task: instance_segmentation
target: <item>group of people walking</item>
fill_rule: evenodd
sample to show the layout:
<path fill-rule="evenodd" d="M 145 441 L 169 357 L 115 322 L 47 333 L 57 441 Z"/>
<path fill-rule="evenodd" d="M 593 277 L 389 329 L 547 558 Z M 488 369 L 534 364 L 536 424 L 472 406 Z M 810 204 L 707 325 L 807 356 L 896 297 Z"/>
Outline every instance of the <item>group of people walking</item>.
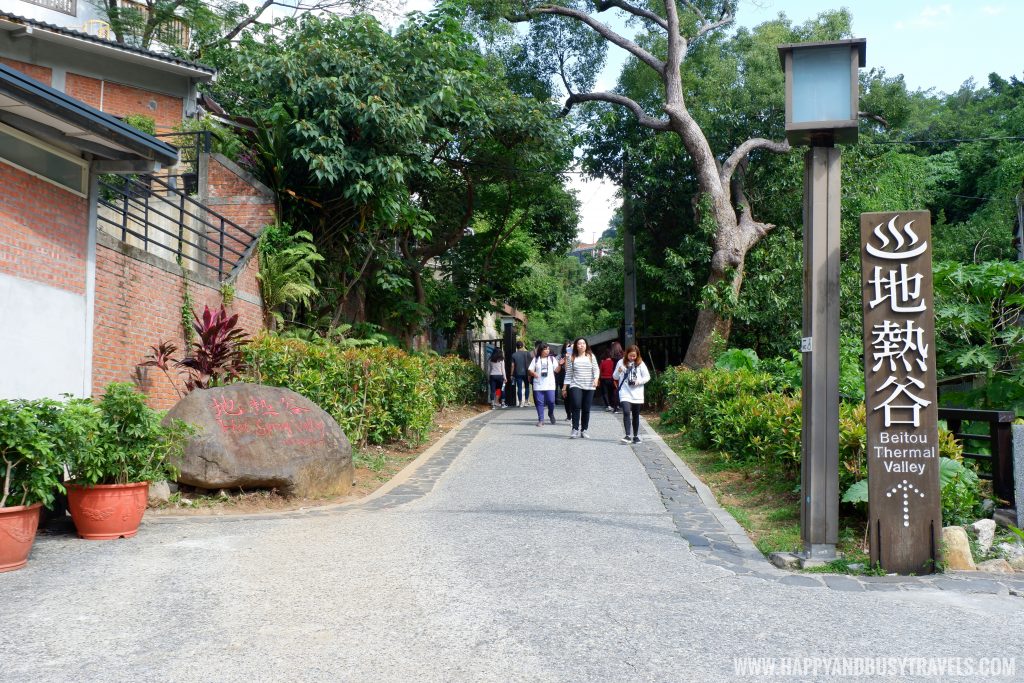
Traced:
<path fill-rule="evenodd" d="M 512 355 L 512 368 L 518 405 L 525 405 L 532 387 L 538 417 L 537 426 L 543 427 L 547 421 L 556 425 L 555 411 L 556 397 L 560 394 L 564 401 L 567 422 L 571 422 L 570 438 L 589 439 L 590 416 L 595 392 L 601 390 L 606 411 L 616 413 L 622 410 L 624 431 L 622 443 L 639 443 L 639 413 L 644 401 L 644 385 L 652 378 L 637 345 L 631 345 L 624 352 L 619 342 L 613 342 L 611 349 L 597 358 L 584 337 L 572 342 L 567 342 L 558 356 L 553 355 L 549 344 L 537 342 L 533 354 L 526 351 L 522 342 L 517 342 L 517 350 Z M 498 348 L 490 358 L 490 382 L 493 407 L 504 407 L 500 391 L 508 383 L 503 352 Z"/>

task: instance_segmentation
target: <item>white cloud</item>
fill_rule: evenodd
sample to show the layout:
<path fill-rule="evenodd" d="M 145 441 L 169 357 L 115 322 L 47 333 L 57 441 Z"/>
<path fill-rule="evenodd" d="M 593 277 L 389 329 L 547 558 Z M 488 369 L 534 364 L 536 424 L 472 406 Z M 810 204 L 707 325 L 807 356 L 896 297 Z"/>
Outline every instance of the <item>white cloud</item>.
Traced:
<path fill-rule="evenodd" d="M 980 8 L 983 15 L 992 17 L 1001 15 L 1005 13 L 1007 9 L 1005 5 L 985 5 Z"/>
<path fill-rule="evenodd" d="M 938 5 L 931 5 L 924 7 L 917 16 L 907 20 L 901 20 L 894 23 L 894 27 L 898 30 L 903 30 L 907 28 L 922 29 L 932 29 L 947 25 L 949 20 L 953 15 L 953 9 L 951 3 L 945 3 Z"/>

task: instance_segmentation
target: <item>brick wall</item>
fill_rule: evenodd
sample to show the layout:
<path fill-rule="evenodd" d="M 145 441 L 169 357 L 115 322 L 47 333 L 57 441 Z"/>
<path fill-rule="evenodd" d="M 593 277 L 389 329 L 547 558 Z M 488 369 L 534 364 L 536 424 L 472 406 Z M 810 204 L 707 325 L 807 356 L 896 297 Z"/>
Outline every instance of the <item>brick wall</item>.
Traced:
<path fill-rule="evenodd" d="M 0 272 L 17 277 L 57 287 L 76 294 L 85 294 L 85 284 L 88 212 L 87 201 L 57 186 L 21 171 L 0 161 L 0 242 Z"/>
<path fill-rule="evenodd" d="M 164 341 L 171 341 L 181 350 L 185 346 L 181 315 L 184 281 L 181 270 L 174 265 L 102 234 L 97 245 L 97 253 L 93 373 L 93 395 L 100 396 L 107 383 L 114 381 L 135 381 L 149 396 L 152 407 L 169 409 L 178 399 L 173 387 L 160 370 L 153 368 L 137 370 L 136 366 L 145 359 L 150 347 Z M 188 287 L 197 312 L 201 314 L 205 304 L 216 310 L 222 303 L 221 293 L 215 283 L 200 280 L 190 275 Z M 253 335 L 263 328 L 261 306 L 237 296 L 227 310 L 240 315 L 240 326 Z M 246 266 L 245 277 L 258 268 L 254 257 Z M 235 291 L 242 292 L 247 289 L 241 276 Z M 176 383 L 182 385 L 177 373 L 171 371 Z"/>
<path fill-rule="evenodd" d="M 65 81 L 65 93 L 107 113 L 121 117 L 130 114 L 139 114 L 151 117 L 155 120 L 158 131 L 167 131 L 181 124 L 183 117 L 183 100 L 179 98 L 138 88 L 68 72 Z"/>
<path fill-rule="evenodd" d="M 269 190 L 236 165 L 220 155 L 211 155 L 208 167 L 208 195 L 207 203 L 214 211 L 253 234 L 258 234 L 261 229 L 274 220 L 274 202 Z M 235 250 L 240 249 L 242 244 L 247 244 L 251 238 L 229 227 L 228 232 L 233 238 L 226 241 Z M 245 283 L 245 287 L 255 287 L 254 291 L 258 292 L 258 287 L 253 274 L 244 274 L 239 280 L 242 287 L 242 280 L 251 275 L 252 282 Z"/>
<path fill-rule="evenodd" d="M 79 75 L 74 73 L 68 72 L 65 78 L 65 94 L 81 101 L 97 109 L 101 108 L 102 81 L 98 79 Z"/>
<path fill-rule="evenodd" d="M 52 82 L 52 69 L 15 60 L 4 58 L 0 58 L 0 64 L 7 66 L 49 86 Z"/>
<path fill-rule="evenodd" d="M 183 294 L 182 270 L 176 265 L 105 235 L 101 235 L 97 249 L 97 278 L 94 338 L 93 393 L 98 396 L 110 381 L 136 381 L 150 397 L 150 404 L 159 408 L 169 408 L 179 399 L 167 378 L 157 368 L 144 368 L 141 374 L 135 367 L 146 357 L 150 347 L 162 341 L 173 341 L 180 351 L 184 346 L 181 313 Z M 230 162 L 212 157 L 209 166 L 209 207 L 232 221 L 256 235 L 273 218 L 273 201 L 260 186 Z M 262 310 L 259 302 L 258 261 L 254 253 L 234 281 L 236 298 L 228 310 L 240 315 L 240 325 L 251 335 L 263 329 Z M 218 283 L 190 274 L 188 286 L 197 311 L 201 313 L 204 305 L 219 307 L 222 299 Z M 251 238 L 238 235 L 247 244 Z"/>

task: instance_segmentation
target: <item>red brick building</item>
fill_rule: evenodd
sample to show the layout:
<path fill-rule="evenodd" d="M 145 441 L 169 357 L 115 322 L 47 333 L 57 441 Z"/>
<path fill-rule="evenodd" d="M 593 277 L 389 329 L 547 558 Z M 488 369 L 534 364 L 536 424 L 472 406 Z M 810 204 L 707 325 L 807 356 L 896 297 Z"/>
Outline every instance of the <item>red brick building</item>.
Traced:
<path fill-rule="evenodd" d="M 170 130 L 196 111 L 196 85 L 214 76 L 211 68 L 105 40 L 96 36 L 0 11 L 0 320 L 0 398 L 97 394 L 109 381 L 137 381 L 159 407 L 169 407 L 177 398 L 160 372 L 137 369 L 150 346 L 169 339 L 184 347 L 182 309 L 187 294 L 201 312 L 203 305 L 218 306 L 226 299 L 251 334 L 263 326 L 254 249 L 258 231 L 272 219 L 273 198 L 268 190 L 232 162 L 203 148 L 201 138 L 154 138 L 123 124 L 117 117 L 140 113 L 154 118 L 159 132 Z M 194 153 L 183 156 L 168 140 L 186 149 L 191 144 Z"/>

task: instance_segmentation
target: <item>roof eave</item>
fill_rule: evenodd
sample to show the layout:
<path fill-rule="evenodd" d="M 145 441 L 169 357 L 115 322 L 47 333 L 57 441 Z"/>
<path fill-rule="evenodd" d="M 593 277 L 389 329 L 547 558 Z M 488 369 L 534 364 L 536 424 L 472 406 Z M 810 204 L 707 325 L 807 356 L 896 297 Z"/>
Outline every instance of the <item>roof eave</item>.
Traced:
<path fill-rule="evenodd" d="M 124 61 L 147 66 L 155 70 L 204 81 L 211 80 L 216 74 L 216 70 L 193 67 L 151 56 L 123 47 L 116 43 L 102 43 L 83 38 L 56 32 L 37 25 L 24 24 L 7 18 L 0 18 L 0 29 L 15 30 L 31 27 L 31 37 L 43 41 L 55 44 L 71 46 L 81 50 L 108 56 L 114 51 Z"/>

